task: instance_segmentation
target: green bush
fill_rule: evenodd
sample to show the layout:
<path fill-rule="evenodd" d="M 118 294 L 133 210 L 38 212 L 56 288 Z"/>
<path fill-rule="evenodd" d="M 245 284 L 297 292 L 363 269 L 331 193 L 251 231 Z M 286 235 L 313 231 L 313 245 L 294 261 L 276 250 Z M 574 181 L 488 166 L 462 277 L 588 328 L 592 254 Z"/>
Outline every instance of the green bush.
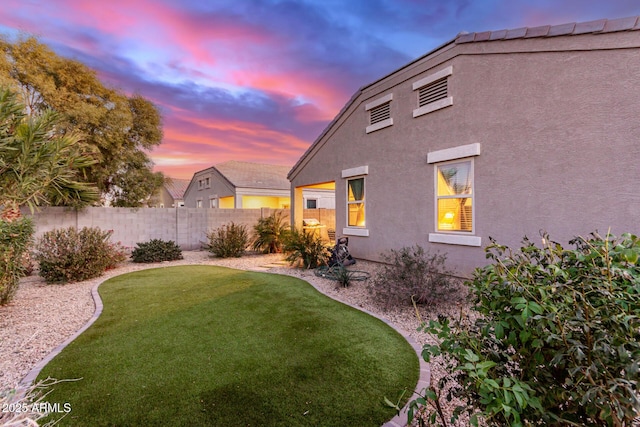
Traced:
<path fill-rule="evenodd" d="M 410 417 L 418 410 L 430 409 L 426 405 L 456 396 L 463 401 L 456 411 L 468 413 L 474 426 L 482 418 L 487 425 L 614 426 L 629 426 L 640 413 L 639 387 L 640 340 L 640 239 L 626 233 L 619 239 L 609 234 L 603 238 L 594 233 L 587 239 L 579 237 L 571 241 L 576 249 L 567 249 L 543 236 L 543 247 L 539 248 L 525 238 L 520 251 L 515 252 L 492 241 L 486 252 L 491 264 L 476 271 L 470 284 L 477 321 L 441 319 L 424 326 L 424 330 L 438 336 L 441 344 L 423 346 L 423 356 L 427 362 L 434 356 L 442 355 L 452 373 L 411 403 Z M 430 421 L 435 422 L 438 417 L 443 426 L 446 420 L 435 411 L 430 413 Z M 441 395 L 442 390 L 449 390 L 448 395 Z"/>
<path fill-rule="evenodd" d="M 287 235 L 284 241 L 283 251 L 288 255 L 284 258 L 292 264 L 296 262 L 302 261 L 304 268 L 312 269 L 325 264 L 328 258 L 328 251 L 324 243 L 319 235 L 312 231 L 300 231 L 296 229 L 292 229 Z"/>
<path fill-rule="evenodd" d="M 223 258 L 232 257 L 240 257 L 244 254 L 249 243 L 248 233 L 245 225 L 239 225 L 232 222 L 211 231 L 207 233 L 208 243 L 204 245 L 204 248 L 213 253 L 215 256 Z"/>
<path fill-rule="evenodd" d="M 92 228 L 83 227 L 79 232 L 73 227 L 65 229 L 57 229 L 47 232 L 37 241 L 35 257 L 39 264 L 40 274 L 48 283 L 82 281 L 100 276 L 107 270 L 126 260 L 125 252 L 121 245 L 108 242 L 113 231 L 103 231 L 96 227 Z"/>
<path fill-rule="evenodd" d="M 131 258 L 134 263 L 149 263 L 165 261 L 170 261 L 183 259 L 181 248 L 173 241 L 164 241 L 160 239 L 153 239 L 149 241 L 141 243 L 137 243 L 131 254 Z"/>
<path fill-rule="evenodd" d="M 278 253 L 282 252 L 283 241 L 290 230 L 289 224 L 285 222 L 283 214 L 280 212 L 275 212 L 267 217 L 259 219 L 257 224 L 254 227 L 254 238 L 252 244 L 252 249 L 256 251 L 260 251 L 264 253 Z"/>
<path fill-rule="evenodd" d="M 32 242 L 34 230 L 33 223 L 29 218 L 22 217 L 11 222 L 0 220 L 0 305 L 4 305 L 10 302 L 13 298 L 18 288 L 19 281 L 28 271 L 28 264 L 24 261 L 28 254 L 28 249 Z"/>
<path fill-rule="evenodd" d="M 391 250 L 381 255 L 384 264 L 374 277 L 370 284 L 369 289 L 375 300 L 387 309 L 392 306 L 409 305 L 413 302 L 420 304 L 432 304 L 450 298 L 454 292 L 459 291 L 458 280 L 452 277 L 452 273 L 445 268 L 446 255 L 426 253 L 421 246 L 417 245 L 412 247 L 404 247 L 399 250 Z"/>

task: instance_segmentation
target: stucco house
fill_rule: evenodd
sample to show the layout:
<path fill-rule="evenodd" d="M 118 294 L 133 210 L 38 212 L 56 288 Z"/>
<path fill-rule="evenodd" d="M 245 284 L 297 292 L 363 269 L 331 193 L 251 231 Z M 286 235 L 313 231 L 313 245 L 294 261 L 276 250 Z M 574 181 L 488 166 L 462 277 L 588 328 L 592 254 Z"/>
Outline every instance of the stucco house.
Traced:
<path fill-rule="evenodd" d="M 180 179 L 167 177 L 165 182 L 156 195 L 153 200 L 153 206 L 163 208 L 175 208 L 184 206 L 184 194 L 190 182 L 190 179 Z"/>
<path fill-rule="evenodd" d="M 350 253 L 362 259 L 379 260 L 382 251 L 418 244 L 429 250 L 447 254 L 448 265 L 462 275 L 469 275 L 475 267 L 486 264 L 484 249 L 492 236 L 500 243 L 517 248 L 525 235 L 540 242 L 540 231 L 547 231 L 552 239 L 565 244 L 575 236 L 593 232 L 640 233 L 640 22 L 638 17 L 456 35 L 454 39 L 384 77 L 359 89 L 290 171 L 292 218 L 296 226 L 302 226 L 304 188 L 333 185 L 336 196 L 336 227 L 338 235 L 349 236 Z"/>
<path fill-rule="evenodd" d="M 186 207 L 197 208 L 245 209 L 262 208 L 271 208 L 278 209 L 290 207 L 290 184 L 286 176 L 291 166 L 274 165 L 237 161 L 228 161 L 210 167 L 195 173 L 185 192 L 184 201 Z M 333 208 L 335 199 L 333 192 L 327 193 L 325 189 L 305 191 L 305 206 L 311 205 L 315 208 L 326 207 Z"/>

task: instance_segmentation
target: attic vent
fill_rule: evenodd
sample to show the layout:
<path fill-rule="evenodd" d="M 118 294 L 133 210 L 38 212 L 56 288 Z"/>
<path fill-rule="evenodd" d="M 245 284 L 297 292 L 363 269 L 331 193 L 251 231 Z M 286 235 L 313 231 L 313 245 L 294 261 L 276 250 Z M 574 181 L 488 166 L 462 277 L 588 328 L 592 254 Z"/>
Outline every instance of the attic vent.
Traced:
<path fill-rule="evenodd" d="M 369 124 L 366 128 L 366 133 L 370 133 L 389 126 L 393 125 L 393 119 L 391 116 L 391 103 L 394 94 L 390 93 L 384 96 L 366 104 L 364 110 L 368 112 L 369 120 Z"/>
<path fill-rule="evenodd" d="M 390 111 L 390 102 L 388 102 L 370 110 L 370 124 L 373 125 L 384 121 L 390 119 L 391 116 Z"/>
<path fill-rule="evenodd" d="M 433 83 L 423 87 L 419 89 L 418 100 L 418 106 L 423 107 L 431 103 L 447 98 L 448 83 L 448 79 L 446 77 Z"/>
<path fill-rule="evenodd" d="M 449 66 L 441 70 L 412 83 L 412 88 L 417 94 L 418 107 L 413 112 L 413 118 L 453 105 L 453 97 L 449 95 L 448 79 L 453 74 L 453 66 Z"/>

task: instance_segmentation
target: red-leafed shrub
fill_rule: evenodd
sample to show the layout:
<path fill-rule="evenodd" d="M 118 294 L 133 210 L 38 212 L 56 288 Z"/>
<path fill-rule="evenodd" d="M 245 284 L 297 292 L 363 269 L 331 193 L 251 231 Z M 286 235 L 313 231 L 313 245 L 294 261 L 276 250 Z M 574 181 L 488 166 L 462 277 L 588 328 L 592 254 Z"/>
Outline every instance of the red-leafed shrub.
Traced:
<path fill-rule="evenodd" d="M 127 258 L 124 249 L 119 243 L 113 243 L 109 241 L 112 231 L 103 231 L 96 227 L 90 228 L 85 227 L 79 231 L 71 227 L 66 229 L 57 229 L 47 232 L 36 242 L 36 259 L 39 263 L 40 274 L 48 283 L 59 282 L 70 282 L 86 280 L 100 276 L 108 269 L 113 268 Z"/>

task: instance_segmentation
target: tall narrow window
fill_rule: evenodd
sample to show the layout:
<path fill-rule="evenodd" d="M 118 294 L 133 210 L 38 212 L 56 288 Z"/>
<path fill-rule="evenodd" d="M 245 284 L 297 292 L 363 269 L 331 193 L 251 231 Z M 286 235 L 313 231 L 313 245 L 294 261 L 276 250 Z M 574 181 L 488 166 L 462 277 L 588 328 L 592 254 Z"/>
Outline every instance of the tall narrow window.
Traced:
<path fill-rule="evenodd" d="M 348 226 L 365 227 L 365 181 L 363 176 L 359 178 L 349 179 L 347 183 L 348 196 L 347 199 L 347 207 L 348 211 L 347 213 L 348 219 L 347 224 Z"/>
<path fill-rule="evenodd" d="M 436 171 L 437 201 L 437 231 L 473 232 L 473 161 L 470 160 L 451 162 L 437 165 Z"/>

